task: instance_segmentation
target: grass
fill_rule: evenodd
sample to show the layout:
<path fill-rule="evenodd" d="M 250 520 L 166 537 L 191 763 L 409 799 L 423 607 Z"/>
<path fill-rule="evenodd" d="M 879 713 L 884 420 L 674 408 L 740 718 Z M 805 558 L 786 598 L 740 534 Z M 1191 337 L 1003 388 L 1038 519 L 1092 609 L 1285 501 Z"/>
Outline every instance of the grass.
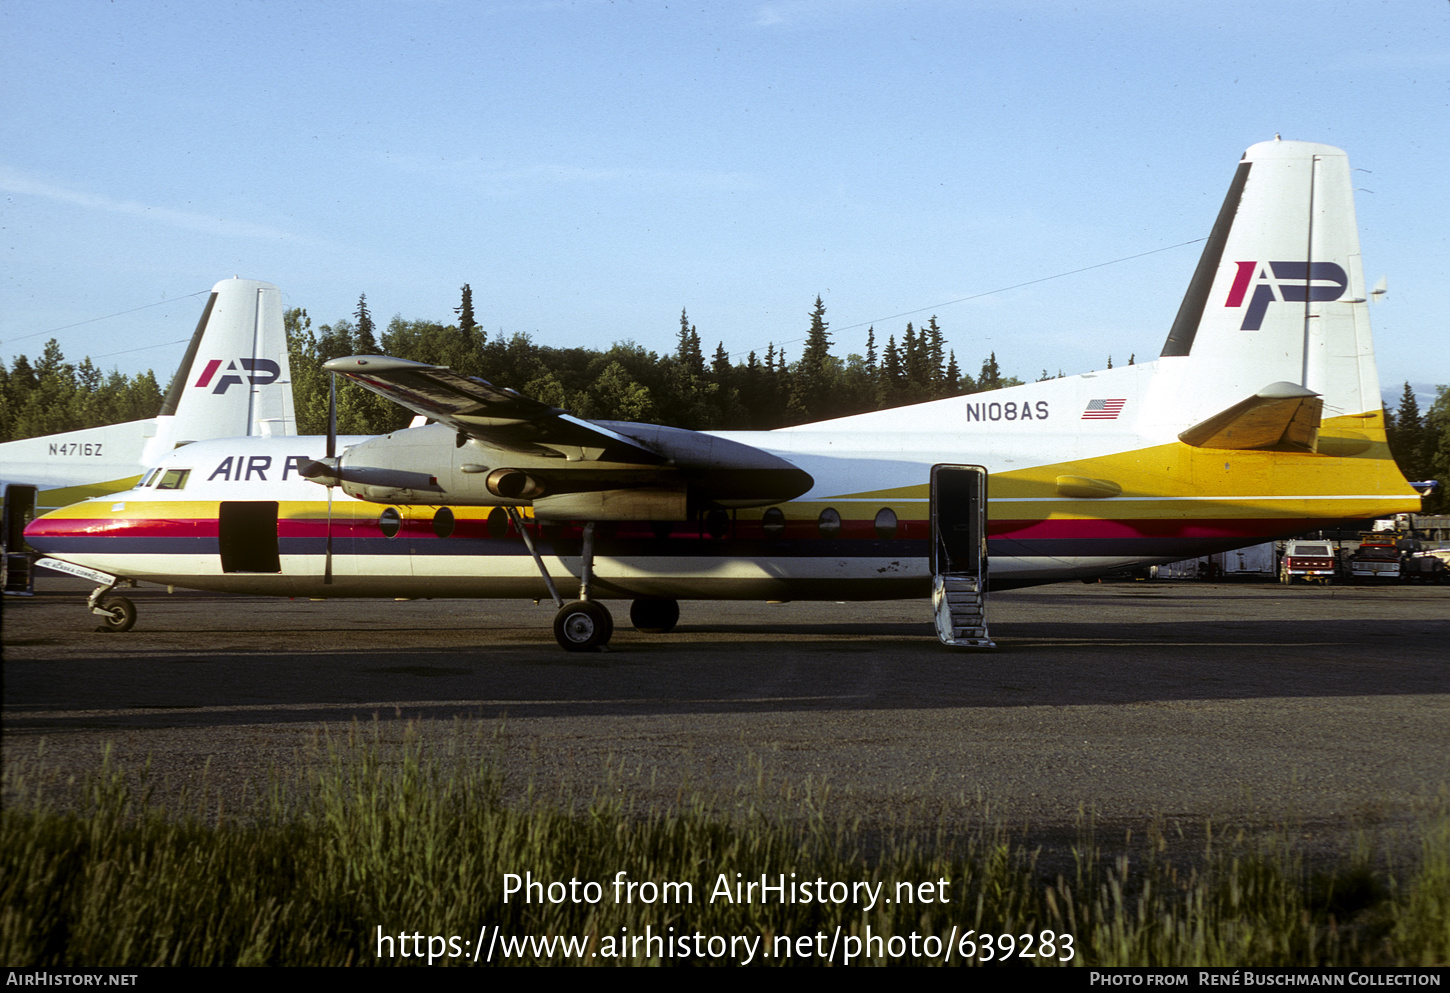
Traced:
<path fill-rule="evenodd" d="M 297 774 L 272 774 L 264 800 L 243 812 L 184 798 L 165 810 L 155 804 L 146 769 L 123 771 L 107 760 L 77 801 L 50 802 L 33 774 L 7 771 L 6 808 L 0 815 L 0 960 L 12 966 L 357 965 L 473 962 L 474 947 L 530 936 L 508 963 L 636 964 L 654 961 L 742 962 L 754 940 L 753 964 L 824 964 L 832 946 L 832 961 L 981 964 L 1053 933 L 1053 955 L 1012 962 L 1058 965 L 1071 934 L 1072 965 L 1443 965 L 1450 961 L 1450 802 L 1421 819 L 1418 855 L 1398 865 L 1378 864 L 1372 842 L 1328 864 L 1296 848 L 1287 829 L 1256 841 L 1235 829 L 1205 824 L 1202 849 L 1186 859 L 1181 852 L 1193 839 L 1152 822 L 1108 856 L 1087 817 L 1065 858 L 1047 859 L 999 822 L 963 815 L 865 825 L 836 817 L 820 783 L 773 791 L 760 773 L 751 787 L 723 799 L 682 790 L 668 809 L 636 809 L 627 791 L 605 788 L 592 797 L 507 799 L 490 741 L 460 732 L 453 748 L 427 751 L 413 739 L 387 746 L 376 731 L 325 743 Z M 761 880 L 881 885 L 874 907 L 851 902 L 722 899 L 718 888 Z M 621 870 L 631 882 L 657 886 L 615 891 Z M 506 895 L 505 881 L 542 885 Z"/>

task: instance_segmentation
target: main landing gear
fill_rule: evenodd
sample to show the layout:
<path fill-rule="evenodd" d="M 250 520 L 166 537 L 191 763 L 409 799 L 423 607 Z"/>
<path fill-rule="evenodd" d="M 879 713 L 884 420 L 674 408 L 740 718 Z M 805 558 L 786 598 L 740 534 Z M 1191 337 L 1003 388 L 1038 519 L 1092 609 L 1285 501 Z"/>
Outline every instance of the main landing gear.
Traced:
<path fill-rule="evenodd" d="M 556 613 L 553 624 L 556 640 L 567 651 L 588 651 L 606 646 L 613 632 L 613 620 L 609 611 L 598 601 L 579 600 L 565 605 Z"/>
<path fill-rule="evenodd" d="M 668 633 L 673 630 L 678 621 L 680 613 L 678 601 L 674 599 L 638 599 L 632 602 L 630 610 L 630 619 L 634 627 L 643 633 L 658 634 Z"/>
<path fill-rule="evenodd" d="M 590 599 L 590 585 L 592 580 L 593 548 L 595 521 L 586 522 L 584 526 L 579 599 L 569 603 L 564 603 L 516 507 L 506 507 L 505 510 L 534 560 L 550 594 L 558 609 L 553 622 L 554 635 L 559 645 L 567 651 L 576 652 L 593 651 L 605 647 L 613 634 L 613 617 L 604 605 Z"/>
<path fill-rule="evenodd" d="M 505 510 L 534 560 L 550 594 L 558 609 L 553 621 L 553 630 L 557 643 L 567 651 L 580 652 L 599 650 L 607 645 L 614 631 L 614 621 L 608 609 L 601 603 L 590 598 L 593 568 L 595 521 L 584 522 L 579 596 L 576 601 L 564 603 L 517 509 L 507 506 Z M 666 633 L 674 629 L 679 617 L 679 605 L 676 599 L 659 598 L 655 599 L 637 599 L 631 604 L 630 619 L 636 629 L 645 633 Z"/>

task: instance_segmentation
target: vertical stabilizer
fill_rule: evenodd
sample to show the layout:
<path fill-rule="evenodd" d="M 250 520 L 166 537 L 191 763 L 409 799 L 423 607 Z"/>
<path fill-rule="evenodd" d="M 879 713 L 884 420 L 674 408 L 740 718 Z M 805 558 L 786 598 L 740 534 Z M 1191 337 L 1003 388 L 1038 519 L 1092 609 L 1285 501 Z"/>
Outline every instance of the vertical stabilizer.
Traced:
<path fill-rule="evenodd" d="M 219 282 L 213 288 L 197 328 L 163 404 L 157 434 L 146 455 L 149 462 L 175 446 L 202 439 L 256 435 L 295 435 L 295 418 L 289 360 L 280 291 L 273 284 L 236 278 Z"/>
<path fill-rule="evenodd" d="M 1244 154 L 1161 356 L 1165 367 L 1184 359 L 1179 388 L 1194 409 L 1182 413 L 1193 422 L 1274 383 L 1294 383 L 1322 397 L 1324 418 L 1380 411 L 1381 403 L 1372 346 L 1349 167 L 1345 152 L 1324 144 L 1276 140 L 1253 145 Z"/>

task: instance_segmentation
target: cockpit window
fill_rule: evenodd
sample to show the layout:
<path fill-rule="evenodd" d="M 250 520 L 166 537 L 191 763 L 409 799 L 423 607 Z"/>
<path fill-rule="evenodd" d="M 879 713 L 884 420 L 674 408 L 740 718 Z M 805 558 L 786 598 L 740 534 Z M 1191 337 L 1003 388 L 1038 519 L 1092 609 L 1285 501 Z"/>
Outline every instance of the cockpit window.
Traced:
<path fill-rule="evenodd" d="M 156 489 L 168 489 L 179 490 L 185 488 L 191 469 L 171 469 L 165 471 L 160 480 L 156 485 Z"/>
<path fill-rule="evenodd" d="M 144 488 L 150 486 L 154 481 L 160 471 L 159 469 L 152 469 L 147 472 L 138 484 L 136 488 Z"/>

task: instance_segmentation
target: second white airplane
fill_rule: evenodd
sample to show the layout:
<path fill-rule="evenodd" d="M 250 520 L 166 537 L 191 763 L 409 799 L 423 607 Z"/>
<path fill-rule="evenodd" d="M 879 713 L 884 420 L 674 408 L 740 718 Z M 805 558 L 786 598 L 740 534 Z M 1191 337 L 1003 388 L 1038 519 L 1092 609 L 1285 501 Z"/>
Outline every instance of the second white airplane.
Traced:
<path fill-rule="evenodd" d="M 166 394 L 158 417 L 0 443 L 0 495 L 4 495 L 0 540 L 5 549 L 6 592 L 29 590 L 30 576 L 20 532 L 36 511 L 50 510 L 93 496 L 132 488 L 145 471 L 178 447 L 200 440 L 241 436 L 293 437 L 296 432 L 290 367 L 281 294 L 276 285 L 237 277 L 214 284 L 193 335 Z"/>
<path fill-rule="evenodd" d="M 641 630 L 669 630 L 681 599 L 870 599 L 932 597 L 938 633 L 947 645 L 987 645 L 985 590 L 1095 576 L 1115 569 L 1168 562 L 1420 506 L 1387 447 L 1346 155 L 1329 145 L 1276 141 L 1253 145 L 1241 161 L 1158 361 L 769 432 L 697 432 L 624 422 L 590 422 L 446 369 L 372 355 L 336 360 L 327 366 L 436 422 L 371 439 L 241 439 L 194 444 L 163 459 L 134 490 L 52 512 L 26 529 L 31 545 L 96 577 L 92 608 L 118 630 L 134 621 L 134 607 L 109 596 L 109 584 L 123 577 L 211 590 L 310 597 L 552 597 L 560 604 L 553 630 L 565 649 L 588 650 L 608 642 L 614 621 L 599 599 L 631 598 L 631 618 Z M 566 576 L 578 585 L 577 599 L 565 604 L 557 588 Z"/>

